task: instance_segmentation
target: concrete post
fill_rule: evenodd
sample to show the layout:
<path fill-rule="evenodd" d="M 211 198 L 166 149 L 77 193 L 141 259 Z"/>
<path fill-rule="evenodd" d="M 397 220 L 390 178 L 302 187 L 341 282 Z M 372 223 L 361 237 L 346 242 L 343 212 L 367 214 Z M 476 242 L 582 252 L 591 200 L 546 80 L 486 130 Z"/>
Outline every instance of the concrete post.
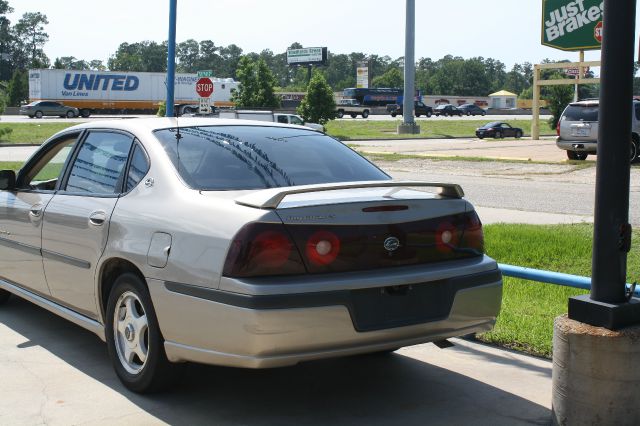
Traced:
<path fill-rule="evenodd" d="M 415 123 L 414 116 L 415 71 L 415 0 L 406 0 L 406 21 L 405 44 L 404 71 L 404 89 L 403 112 L 403 123 L 398 128 L 398 134 L 420 134 L 420 127 Z"/>
<path fill-rule="evenodd" d="M 552 387 L 553 423 L 561 426 L 584 425 L 640 425 L 640 371 L 635 364 L 640 354 L 640 326 L 630 327 L 621 331 L 612 331 L 575 321 L 563 316 L 554 321 Z"/>

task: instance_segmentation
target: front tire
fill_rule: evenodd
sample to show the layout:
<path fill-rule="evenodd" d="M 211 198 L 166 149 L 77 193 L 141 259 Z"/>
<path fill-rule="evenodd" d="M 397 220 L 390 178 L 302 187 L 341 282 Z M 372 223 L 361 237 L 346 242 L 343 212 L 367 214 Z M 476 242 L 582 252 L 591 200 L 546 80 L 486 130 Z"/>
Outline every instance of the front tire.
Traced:
<path fill-rule="evenodd" d="M 369 114 L 369 112 L 370 111 L 367 110 L 363 111 L 362 116 L 364 119 L 368 118 Z"/>
<path fill-rule="evenodd" d="M 343 110 L 339 110 L 337 113 L 337 118 L 341 119 L 342 118 L 344 117 L 344 112 Z"/>
<path fill-rule="evenodd" d="M 34 118 L 41 119 L 43 117 L 43 113 L 40 111 L 36 111 L 34 115 L 36 117 Z"/>
<path fill-rule="evenodd" d="M 11 293 L 5 290 L 1 289 L 0 290 L 0 305 L 2 305 L 7 302 L 11 295 Z"/>
<path fill-rule="evenodd" d="M 519 139 L 519 137 L 520 139 L 523 135 L 521 131 L 516 131 L 515 136 L 515 138 Z"/>
<path fill-rule="evenodd" d="M 398 114 L 394 112 L 390 114 L 391 116 L 391 117 L 395 118 L 397 115 Z"/>
<path fill-rule="evenodd" d="M 498 132 L 495 133 L 495 139 L 501 139 L 503 137 L 502 133 L 498 131 Z"/>
<path fill-rule="evenodd" d="M 432 116 L 432 112 L 427 112 L 426 115 L 427 118 L 430 118 Z"/>
<path fill-rule="evenodd" d="M 161 390 L 172 384 L 175 378 L 175 366 L 168 361 L 164 348 L 164 344 L 150 296 L 145 283 L 136 274 L 126 273 L 117 278 L 108 299 L 106 322 L 106 337 L 109 355 L 117 375 L 123 384 L 132 391 L 140 393 L 147 393 Z"/>
<path fill-rule="evenodd" d="M 76 117 L 75 113 L 73 111 L 69 111 L 66 113 L 66 117 L 71 119 Z"/>

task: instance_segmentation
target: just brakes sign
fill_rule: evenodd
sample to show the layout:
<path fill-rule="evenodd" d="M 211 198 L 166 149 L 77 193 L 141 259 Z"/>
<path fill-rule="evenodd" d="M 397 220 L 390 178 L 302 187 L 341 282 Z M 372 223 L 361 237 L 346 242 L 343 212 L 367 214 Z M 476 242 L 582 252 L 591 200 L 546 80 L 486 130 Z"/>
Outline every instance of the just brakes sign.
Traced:
<path fill-rule="evenodd" d="M 601 49 L 601 38 L 602 22 L 604 14 L 604 4 L 602 0 L 542 0 L 542 44 L 548 46 L 567 51 Z"/>

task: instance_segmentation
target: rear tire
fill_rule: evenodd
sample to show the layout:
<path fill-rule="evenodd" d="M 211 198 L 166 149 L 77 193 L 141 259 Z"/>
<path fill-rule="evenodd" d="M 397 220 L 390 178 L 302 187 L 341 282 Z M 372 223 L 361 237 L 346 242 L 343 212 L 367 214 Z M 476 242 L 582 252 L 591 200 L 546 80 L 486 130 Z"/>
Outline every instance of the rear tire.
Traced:
<path fill-rule="evenodd" d="M 503 137 L 502 132 L 499 131 L 495 133 L 495 139 L 501 139 Z"/>
<path fill-rule="evenodd" d="M 466 115 L 469 116 L 472 114 L 469 112 L 467 112 Z M 474 115 L 475 117 L 475 114 Z"/>
<path fill-rule="evenodd" d="M 155 311 L 149 293 L 145 284 L 138 276 L 132 273 L 124 273 L 117 278 L 108 299 L 105 331 L 109 355 L 117 375 L 123 384 L 132 391 L 139 393 L 147 393 L 160 391 L 174 383 L 178 366 L 169 362 L 164 349 L 164 341 L 159 328 Z"/>
<path fill-rule="evenodd" d="M 431 112 L 427 112 L 426 115 L 427 118 L 429 118 L 433 115 L 432 114 Z"/>
<path fill-rule="evenodd" d="M 66 117 L 69 118 L 75 118 L 76 116 L 74 112 L 73 111 L 69 111 L 66 113 Z"/>
<path fill-rule="evenodd" d="M 343 118 L 344 116 L 344 111 L 342 110 L 338 110 L 337 114 L 337 118 Z"/>
<path fill-rule="evenodd" d="M 634 163 L 638 161 L 639 147 L 638 141 L 634 140 L 631 141 L 630 158 L 630 163 Z"/>
<path fill-rule="evenodd" d="M 391 116 L 391 117 L 395 118 L 397 115 L 398 114 L 394 112 L 390 114 Z"/>
<path fill-rule="evenodd" d="M 584 152 L 579 152 L 567 150 L 567 156 L 569 160 L 582 161 L 586 160 L 587 156 L 588 158 L 588 153 Z"/>
<path fill-rule="evenodd" d="M 11 295 L 11 293 L 5 290 L 1 289 L 0 290 L 0 305 L 2 305 L 7 302 Z"/>
<path fill-rule="evenodd" d="M 90 117 L 91 113 L 91 111 L 87 109 L 83 109 L 80 114 L 83 118 L 87 118 Z"/>
<path fill-rule="evenodd" d="M 36 111 L 34 115 L 36 117 L 34 118 L 41 119 L 43 117 L 43 113 L 40 111 Z"/>

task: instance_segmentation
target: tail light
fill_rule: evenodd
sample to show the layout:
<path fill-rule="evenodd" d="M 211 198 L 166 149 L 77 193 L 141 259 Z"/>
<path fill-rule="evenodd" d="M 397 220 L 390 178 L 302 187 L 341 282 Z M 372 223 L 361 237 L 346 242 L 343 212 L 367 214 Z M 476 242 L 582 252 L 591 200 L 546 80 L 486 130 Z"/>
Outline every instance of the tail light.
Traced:
<path fill-rule="evenodd" d="M 478 255 L 484 253 L 484 238 L 482 224 L 476 212 L 473 211 L 465 214 L 465 224 L 464 231 L 460 245 L 461 250 L 469 250 Z"/>
<path fill-rule="evenodd" d="M 307 240 L 305 253 L 308 260 L 313 264 L 317 266 L 328 265 L 334 262 L 340 253 L 340 241 L 336 234 L 326 231 L 319 231 L 315 233 Z"/>
<path fill-rule="evenodd" d="M 350 226 L 342 225 L 293 225 L 254 223 L 246 225 L 233 239 L 224 267 L 223 276 L 236 278 L 266 276 L 304 274 L 316 274 L 364 270 L 447 261 L 479 256 L 485 252 L 482 225 L 475 211 L 466 213 L 451 215 L 414 222 L 390 224 Z"/>
<path fill-rule="evenodd" d="M 558 120 L 556 127 L 557 136 L 560 136 L 560 120 Z"/>
<path fill-rule="evenodd" d="M 298 250 L 282 224 L 251 223 L 242 228 L 234 238 L 231 244 L 224 266 L 223 275 L 230 277 L 247 277 L 281 275 L 302 274 L 306 272 Z"/>

